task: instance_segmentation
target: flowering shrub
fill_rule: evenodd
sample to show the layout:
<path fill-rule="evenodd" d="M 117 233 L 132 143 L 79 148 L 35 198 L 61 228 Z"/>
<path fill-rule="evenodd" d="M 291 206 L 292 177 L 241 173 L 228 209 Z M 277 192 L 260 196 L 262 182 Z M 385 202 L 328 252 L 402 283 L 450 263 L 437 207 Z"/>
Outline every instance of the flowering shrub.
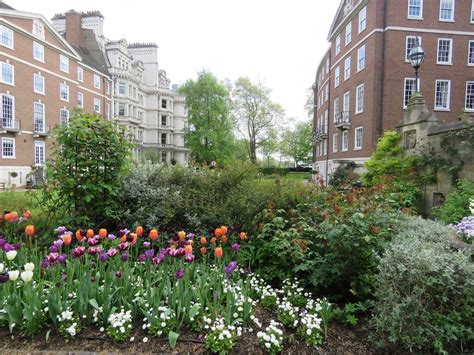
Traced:
<path fill-rule="evenodd" d="M 156 309 L 150 308 L 144 320 L 143 329 L 148 329 L 151 335 L 160 336 L 167 333 L 175 328 L 175 315 L 173 310 L 165 306 L 160 306 Z"/>
<path fill-rule="evenodd" d="M 471 217 L 466 217 L 462 219 L 459 223 L 454 225 L 454 228 L 458 234 L 459 235 L 467 242 L 473 244 L 474 244 L 474 216 L 469 216 Z"/>
<path fill-rule="evenodd" d="M 257 335 L 259 339 L 259 343 L 262 348 L 264 352 L 271 354 L 280 354 L 283 350 L 283 345 L 284 339 L 283 332 L 279 323 L 271 320 L 270 324 L 265 330 L 265 332 L 258 332 Z"/>
<path fill-rule="evenodd" d="M 284 326 L 291 328 L 295 328 L 298 326 L 299 318 L 298 308 L 294 307 L 291 303 L 285 300 L 281 301 L 278 305 L 277 311 L 278 319 Z"/>
<path fill-rule="evenodd" d="M 109 316 L 108 321 L 109 325 L 106 330 L 108 335 L 113 339 L 119 341 L 124 341 L 130 338 L 131 333 L 132 329 L 132 316 L 130 310 L 126 311 L 123 309 L 118 313 L 114 313 Z"/>

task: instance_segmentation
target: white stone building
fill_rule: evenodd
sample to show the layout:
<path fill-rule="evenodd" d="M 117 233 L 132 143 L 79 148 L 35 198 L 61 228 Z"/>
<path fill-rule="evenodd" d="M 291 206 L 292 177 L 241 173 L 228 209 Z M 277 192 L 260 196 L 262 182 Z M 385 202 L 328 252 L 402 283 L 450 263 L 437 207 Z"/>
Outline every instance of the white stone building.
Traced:
<path fill-rule="evenodd" d="M 185 99 L 170 88 L 170 82 L 166 76 L 166 72 L 159 69 L 158 56 L 158 46 L 153 43 L 138 43 L 130 44 L 124 39 L 113 41 L 106 38 L 103 31 L 104 18 L 97 10 L 81 14 L 81 27 L 95 31 L 96 38 L 108 63 L 108 69 L 112 77 L 113 85 L 113 100 L 111 116 L 132 135 L 135 143 L 134 156 L 141 156 L 150 153 L 157 156 L 160 161 L 185 165 L 188 160 L 189 151 L 184 145 L 184 131 L 187 126 L 187 117 L 185 103 Z M 52 20 L 53 25 L 58 32 L 64 33 L 69 18 L 68 13 L 56 15 Z"/>

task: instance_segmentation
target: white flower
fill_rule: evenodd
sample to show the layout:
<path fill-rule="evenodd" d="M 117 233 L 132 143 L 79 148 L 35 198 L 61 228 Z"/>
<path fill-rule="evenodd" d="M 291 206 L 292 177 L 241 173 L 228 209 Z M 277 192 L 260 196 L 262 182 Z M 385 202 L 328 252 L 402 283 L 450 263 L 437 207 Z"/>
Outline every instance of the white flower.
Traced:
<path fill-rule="evenodd" d="M 12 281 L 16 281 L 18 279 L 19 275 L 19 271 L 10 271 L 8 272 L 9 278 Z"/>
<path fill-rule="evenodd" d="M 133 342 L 135 339 L 133 336 L 130 338 L 130 342 Z"/>
<path fill-rule="evenodd" d="M 5 268 L 3 263 L 0 263 L 0 273 L 4 273 L 3 272 Z"/>
<path fill-rule="evenodd" d="M 6 251 L 6 256 L 9 261 L 10 261 L 14 260 L 17 255 L 17 251 L 16 250 L 12 250 L 7 252 Z"/>
<path fill-rule="evenodd" d="M 31 271 L 25 271 L 21 273 L 21 277 L 22 279 L 25 283 L 31 281 L 33 277 L 33 272 Z"/>
<path fill-rule="evenodd" d="M 267 342 L 265 343 L 265 347 L 269 349 L 271 346 L 271 344 Z"/>
<path fill-rule="evenodd" d="M 100 332 L 104 332 L 104 327 L 102 327 L 98 330 L 100 330 Z"/>
<path fill-rule="evenodd" d="M 31 272 L 33 271 L 35 267 L 34 263 L 28 263 L 24 265 L 24 267 L 25 271 L 29 271 Z"/>
<path fill-rule="evenodd" d="M 474 199 L 471 199 L 470 203 L 470 207 L 471 215 L 474 215 Z"/>
<path fill-rule="evenodd" d="M 307 336 L 308 335 L 311 335 L 312 332 L 310 328 L 309 327 L 306 331 Z"/>
<path fill-rule="evenodd" d="M 144 337 L 143 340 L 144 343 L 148 342 L 148 338 L 146 337 Z"/>

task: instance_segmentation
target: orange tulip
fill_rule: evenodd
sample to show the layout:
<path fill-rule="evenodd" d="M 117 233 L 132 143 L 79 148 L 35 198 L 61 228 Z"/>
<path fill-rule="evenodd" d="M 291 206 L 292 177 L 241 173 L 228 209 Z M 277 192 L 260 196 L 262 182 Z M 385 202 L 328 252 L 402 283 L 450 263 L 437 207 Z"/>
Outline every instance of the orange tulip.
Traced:
<path fill-rule="evenodd" d="M 29 219 L 31 216 L 31 212 L 28 210 L 24 212 L 23 215 L 24 218 Z"/>
<path fill-rule="evenodd" d="M 158 237 L 158 231 L 156 229 L 152 229 L 149 234 L 150 239 L 152 240 L 156 240 Z"/>
<path fill-rule="evenodd" d="M 144 231 L 142 226 L 138 226 L 136 229 L 136 232 L 137 236 L 142 236 L 143 232 Z"/>
<path fill-rule="evenodd" d="M 3 214 L 4 213 L 0 212 L 0 222 L 3 218 Z"/>
<path fill-rule="evenodd" d="M 120 238 L 120 242 L 123 243 L 127 242 L 127 237 L 128 236 L 124 235 Z"/>
<path fill-rule="evenodd" d="M 221 226 L 221 228 L 220 228 L 223 235 L 226 235 L 228 231 L 228 228 L 225 226 Z"/>
<path fill-rule="evenodd" d="M 66 245 L 67 246 L 71 244 L 72 240 L 71 235 L 69 234 L 65 234 L 65 236 L 64 234 L 62 238 L 64 245 Z"/>
<path fill-rule="evenodd" d="M 241 240 L 243 240 L 247 239 L 247 234 L 245 232 L 241 232 L 239 236 Z"/>
<path fill-rule="evenodd" d="M 223 251 L 221 247 L 216 247 L 215 252 L 215 257 L 217 258 L 221 258 L 223 255 Z"/>
<path fill-rule="evenodd" d="M 107 236 L 107 229 L 100 229 L 99 232 L 99 236 L 102 240 L 103 239 Z"/>
<path fill-rule="evenodd" d="M 216 241 L 216 238 L 214 237 L 212 237 L 210 241 L 211 244 L 214 245 Z"/>
<path fill-rule="evenodd" d="M 216 237 L 218 237 L 222 235 L 222 231 L 221 228 L 216 228 L 214 233 Z"/>
<path fill-rule="evenodd" d="M 180 231 L 178 234 L 179 240 L 182 241 L 185 239 L 186 233 L 184 231 Z"/>
<path fill-rule="evenodd" d="M 221 242 L 224 243 L 228 242 L 227 241 L 227 236 L 225 235 L 224 234 L 221 238 Z"/>
<path fill-rule="evenodd" d="M 206 254 L 207 250 L 205 247 L 201 247 L 200 251 L 202 255 Z"/>
<path fill-rule="evenodd" d="M 13 221 L 17 219 L 18 218 L 18 214 L 15 210 L 14 212 L 11 212 L 11 218 Z"/>
<path fill-rule="evenodd" d="M 185 246 L 185 254 L 192 254 L 193 251 L 192 246 L 193 245 L 189 245 L 189 244 Z"/>
<path fill-rule="evenodd" d="M 135 233 L 130 233 L 130 234 L 133 238 L 132 243 L 131 241 L 131 245 L 132 245 L 136 244 L 138 237 L 139 236 Z"/>
<path fill-rule="evenodd" d="M 12 216 L 11 213 L 7 213 L 6 215 L 5 213 L 5 221 L 8 222 L 12 220 Z"/>
<path fill-rule="evenodd" d="M 84 239 L 81 234 L 81 230 L 77 230 L 75 235 L 77 240 L 79 241 L 83 241 Z"/>
<path fill-rule="evenodd" d="M 92 229 L 88 229 L 87 232 L 86 236 L 88 237 L 86 238 L 90 238 L 94 237 L 94 231 Z"/>
<path fill-rule="evenodd" d="M 207 240 L 203 235 L 200 239 L 200 243 L 203 245 L 205 245 L 207 242 Z"/>
<path fill-rule="evenodd" d="M 32 225 L 27 225 L 25 229 L 25 231 L 26 235 L 30 236 L 34 236 L 35 234 L 35 227 Z"/>

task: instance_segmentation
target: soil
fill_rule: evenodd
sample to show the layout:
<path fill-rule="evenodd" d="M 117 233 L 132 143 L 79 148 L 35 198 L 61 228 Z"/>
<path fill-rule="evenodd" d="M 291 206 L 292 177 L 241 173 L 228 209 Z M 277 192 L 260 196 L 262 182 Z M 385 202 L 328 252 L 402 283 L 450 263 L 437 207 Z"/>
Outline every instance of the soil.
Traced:
<path fill-rule="evenodd" d="M 167 339 L 160 339 L 152 337 L 141 330 L 137 330 L 131 335 L 136 339 L 132 342 L 117 343 L 110 339 L 103 333 L 94 328 L 86 328 L 76 338 L 67 342 L 59 334 L 51 332 L 46 342 L 47 330 L 32 338 L 9 334 L 8 330 L 0 329 L 0 354 L 30 353 L 31 354 L 40 353 L 44 354 L 53 353 L 69 354 L 74 353 L 96 353 L 100 354 L 121 353 L 131 354 L 136 353 L 207 353 L 204 343 L 204 335 L 200 335 L 193 332 L 181 332 L 176 348 L 172 350 L 169 345 Z M 367 343 L 367 333 L 362 329 L 352 329 L 333 323 L 329 325 L 328 336 L 325 342 L 321 347 L 313 348 L 296 338 L 291 332 L 285 331 L 286 340 L 284 354 L 332 354 L 343 355 L 350 354 L 365 355 L 376 354 Z M 256 334 L 257 330 L 255 329 L 250 333 L 245 333 L 239 338 L 233 350 L 233 354 L 262 354 Z M 255 314 L 264 328 L 269 324 L 271 319 L 275 319 L 274 315 L 270 312 L 261 308 L 257 308 Z M 148 338 L 148 342 L 143 342 L 144 337 Z"/>

